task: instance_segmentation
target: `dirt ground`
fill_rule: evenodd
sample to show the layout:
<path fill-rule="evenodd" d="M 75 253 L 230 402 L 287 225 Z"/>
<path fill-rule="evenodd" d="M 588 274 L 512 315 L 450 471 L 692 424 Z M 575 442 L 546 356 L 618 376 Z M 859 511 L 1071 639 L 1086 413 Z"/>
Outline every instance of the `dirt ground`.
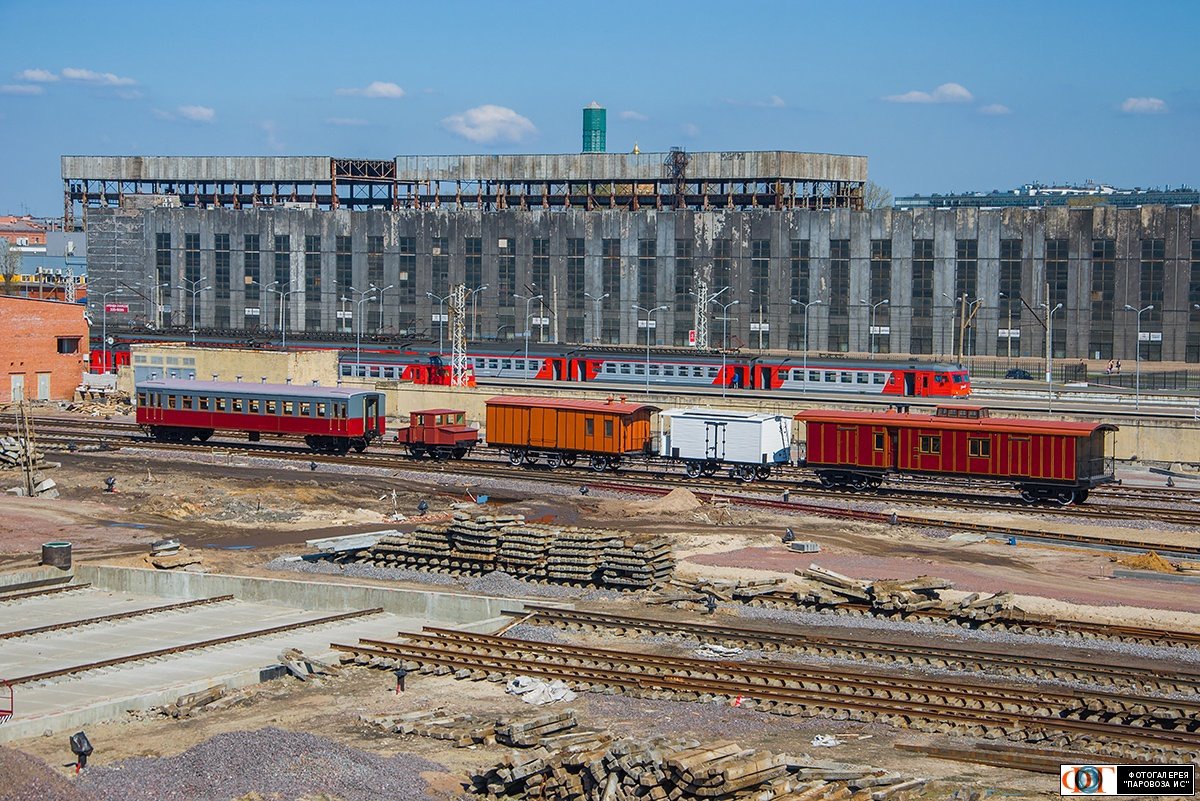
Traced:
<path fill-rule="evenodd" d="M 148 542 L 172 536 L 203 555 L 203 570 L 279 576 L 264 565 L 278 556 L 303 553 L 305 539 L 415 525 L 418 501 L 427 499 L 434 519 L 468 498 L 472 485 L 376 471 L 368 475 L 322 467 L 314 471 L 271 460 L 187 459 L 119 453 L 63 454 L 63 466 L 51 472 L 64 496 L 52 501 L 0 495 L 0 568 L 36 564 L 41 543 L 63 539 L 74 543 L 76 560 L 143 566 Z M 660 534 L 673 540 L 681 577 L 786 577 L 813 563 L 861 578 L 907 578 L 925 574 L 950 579 L 960 592 L 1014 591 L 1023 608 L 1067 616 L 1200 630 L 1200 595 L 1162 581 L 1112 578 L 1114 562 L 1102 554 L 1074 549 L 947 540 L 944 533 L 712 506 L 686 493 L 645 501 L 519 492 L 501 482 L 489 486 L 489 511 L 517 511 L 532 519 Z M 309 731 L 380 754 L 411 752 L 446 766 L 434 783 L 448 795 L 458 791 L 457 774 L 496 762 L 499 749 L 454 749 L 437 740 L 387 735 L 359 721 L 359 715 L 440 707 L 501 713 L 529 708 L 503 693 L 503 685 L 419 676 L 398 696 L 390 673 L 353 668 L 346 676 L 308 685 L 283 679 L 245 691 L 246 703 L 181 721 L 145 716 L 89 727 L 97 765 L 127 757 L 175 754 L 218 733 L 269 726 Z M 923 736 L 851 723 L 782 717 L 720 707 L 585 695 L 575 703 L 583 721 L 621 731 L 662 729 L 714 740 L 730 736 L 746 747 L 762 747 L 875 766 L 943 780 L 926 797 L 942 799 L 959 787 L 987 788 L 1009 797 L 1047 796 L 1055 784 L 1044 776 L 915 757 L 892 749 L 895 740 L 921 741 Z M 21 741 L 16 746 L 57 766 L 71 759 L 62 736 Z M 798 554 L 785 549 L 779 537 L 789 526 L 800 538 L 819 542 L 819 554 Z M 808 744 L 815 733 L 834 733 L 848 743 L 836 749 L 811 749 Z M 117 476 L 116 493 L 103 492 L 103 477 Z"/>

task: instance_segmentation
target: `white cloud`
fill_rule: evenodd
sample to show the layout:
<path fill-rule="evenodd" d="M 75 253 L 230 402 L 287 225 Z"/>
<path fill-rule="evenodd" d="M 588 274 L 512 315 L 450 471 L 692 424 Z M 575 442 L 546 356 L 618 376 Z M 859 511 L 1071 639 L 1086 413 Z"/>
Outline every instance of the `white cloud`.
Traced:
<path fill-rule="evenodd" d="M 697 137 L 700 133 L 700 128 L 694 123 L 689 122 L 683 124 L 681 128 L 683 134 L 689 137 Z"/>
<path fill-rule="evenodd" d="M 536 136 L 538 132 L 536 127 L 529 119 L 508 108 L 490 104 L 486 104 L 443 118 L 442 125 L 449 131 L 476 143 L 490 143 L 500 141 L 514 143 L 525 141 Z"/>
<path fill-rule="evenodd" d="M 131 78 L 118 76 L 112 73 L 99 73 L 91 70 L 78 68 L 64 68 L 61 72 L 62 77 L 71 80 L 107 86 L 124 86 L 133 85 L 137 82 Z"/>
<path fill-rule="evenodd" d="M 285 143 L 278 137 L 278 129 L 274 121 L 266 120 L 259 125 L 265 134 L 268 147 L 275 152 L 284 152 L 286 149 Z"/>
<path fill-rule="evenodd" d="M 627 110 L 619 112 L 618 117 L 622 120 L 640 122 L 644 122 L 649 120 L 648 116 L 637 111 L 631 110 Z"/>
<path fill-rule="evenodd" d="M 326 118 L 325 122 L 330 125 L 339 126 L 364 126 L 368 124 L 367 120 L 359 118 L 347 118 L 336 117 L 332 118 Z"/>
<path fill-rule="evenodd" d="M 1142 114 L 1164 113 L 1168 111 L 1167 104 L 1163 100 L 1153 97 L 1129 97 L 1122 102 L 1121 107 L 1121 111 L 1125 113 Z"/>
<path fill-rule="evenodd" d="M 960 84 L 951 82 L 940 85 L 931 92 L 927 92 L 916 90 L 897 95 L 887 95 L 884 99 L 889 102 L 930 104 L 939 103 L 969 102 L 974 99 L 972 93 Z"/>
<path fill-rule="evenodd" d="M 212 122 L 215 118 L 215 111 L 213 108 L 196 105 L 185 105 L 177 107 L 177 113 L 182 117 L 189 120 L 199 122 Z"/>
<path fill-rule="evenodd" d="M 786 107 L 786 103 L 779 95 L 771 95 L 765 100 L 752 100 L 750 101 L 728 98 L 724 101 L 730 105 L 741 107 L 766 108 L 782 108 Z"/>
<path fill-rule="evenodd" d="M 1006 115 L 1012 112 L 1010 108 L 1002 104 L 996 103 L 981 106 L 978 110 L 980 114 L 989 115 Z"/>
<path fill-rule="evenodd" d="M 42 94 L 44 90 L 41 86 L 28 84 L 9 84 L 7 85 L 0 85 L 0 94 L 19 95 L 38 95 Z"/>
<path fill-rule="evenodd" d="M 398 84 L 390 82 L 374 81 L 365 87 L 359 88 L 340 88 L 335 91 L 339 95 L 359 96 L 373 98 L 401 98 L 406 94 Z"/>
<path fill-rule="evenodd" d="M 54 82 L 59 80 L 58 76 L 52 72 L 42 69 L 26 69 L 15 75 L 18 80 L 42 83 L 45 82 Z"/>

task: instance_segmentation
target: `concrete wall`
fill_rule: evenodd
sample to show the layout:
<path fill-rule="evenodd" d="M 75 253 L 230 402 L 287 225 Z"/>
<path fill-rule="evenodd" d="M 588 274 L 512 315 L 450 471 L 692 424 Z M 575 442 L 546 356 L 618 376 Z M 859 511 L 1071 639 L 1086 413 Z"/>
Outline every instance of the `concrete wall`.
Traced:
<path fill-rule="evenodd" d="M 71 400 L 81 382 L 89 346 L 89 329 L 84 317 L 84 306 L 77 304 L 0 295 L 0 403 L 21 398 L 32 399 Z M 59 339 L 73 342 L 74 352 L 59 353 Z"/>
<path fill-rule="evenodd" d="M 272 603 L 318 611 L 346 611 L 376 608 L 399 615 L 427 619 L 432 623 L 453 624 L 474 623 L 499 617 L 504 610 L 520 610 L 525 608 L 520 600 L 429 590 L 302 580 L 279 579 L 102 566 L 84 564 L 77 567 L 77 580 L 107 590 L 189 599 L 231 594 L 241 601 Z"/>
<path fill-rule="evenodd" d="M 604 334 L 623 343 L 639 342 L 635 304 L 670 307 L 656 318 L 655 343 L 684 345 L 693 322 L 691 282 L 676 277 L 687 264 L 678 248 L 691 248 L 691 268 L 715 290 L 728 283 L 727 299 L 739 301 L 727 326 L 730 346 L 756 348 L 761 340 L 751 324 L 766 323 L 765 348 L 800 350 L 805 312 L 790 300 L 798 294 L 823 301 L 809 310 L 809 345 L 812 352 L 869 352 L 871 311 L 861 301 L 871 295 L 872 247 L 879 241 L 891 246 L 889 304 L 877 310 L 880 348 L 903 354 L 912 347 L 914 242 L 932 241 L 933 273 L 930 323 L 934 356 L 955 351 L 958 243 L 974 243 L 978 277 L 967 293 L 983 301 L 974 323 L 976 355 L 1007 354 L 998 329 L 1017 328 L 1013 356 L 1040 356 L 1045 350 L 1041 317 L 1015 302 L 1012 320 L 1001 314 L 1001 251 L 1006 239 L 1020 242 L 1020 295 L 1034 311 L 1045 298 L 1047 242 L 1067 242 L 1064 308 L 1054 318 L 1056 355 L 1069 359 L 1090 358 L 1134 360 L 1137 319 L 1122 307 L 1155 304 L 1156 312 L 1143 318 L 1144 359 L 1200 361 L 1200 314 L 1191 309 L 1200 287 L 1200 206 L 1129 209 L 1094 208 L 829 211 L 771 210 L 476 210 L 328 211 L 297 209 L 204 209 L 90 210 L 92 293 L 116 284 L 150 288 L 156 280 L 156 235 L 170 235 L 167 271 L 176 283 L 183 268 L 185 235 L 199 234 L 199 270 L 206 282 L 214 273 L 214 235 L 231 235 L 231 289 L 227 301 L 205 291 L 199 299 L 198 326 L 213 327 L 218 303 L 227 305 L 232 329 L 261 326 L 273 331 L 279 318 L 278 295 L 265 293 L 257 316 L 245 317 L 242 243 L 246 234 L 260 237 L 262 281 L 273 280 L 275 236 L 288 236 L 289 248 L 282 256 L 293 292 L 287 309 L 288 329 L 327 333 L 337 330 L 345 286 L 338 285 L 336 241 L 350 237 L 352 286 L 396 285 L 380 302 L 364 304 L 364 334 L 438 337 L 438 302 L 425 294 L 445 295 L 451 285 L 467 280 L 467 241 L 481 243 L 480 273 L 469 281 L 489 285 L 471 301 L 480 339 L 518 340 L 525 326 L 525 304 L 511 295 L 534 290 L 546 298 L 531 311 L 551 319 L 549 326 L 532 326 L 533 341 L 592 341 Z M 1114 278 L 1111 292 L 1095 295 L 1093 247 L 1112 241 Z M 1162 278 L 1148 301 L 1142 256 L 1147 241 L 1163 244 Z M 170 324 L 188 325 L 191 305 L 181 285 L 169 290 Z M 130 301 L 129 323 L 154 322 L 155 309 L 148 289 Z M 849 278 L 845 285 L 833 283 L 832 243 L 848 243 Z M 549 280 L 535 287 L 534 240 L 547 242 Z M 383 242 L 381 278 L 368 273 L 369 241 Z M 568 254 L 574 240 L 582 240 L 582 276 L 572 276 Z M 715 308 L 710 323 L 710 344 L 720 345 L 725 333 Z M 1112 327 L 1112 344 L 1094 344 L 1093 329 Z M 729 253 L 728 276 L 713 274 L 722 253 Z M 1100 300 L 1113 304 L 1107 323 L 1095 315 Z M 809 247 L 808 260 L 792 259 L 794 245 Z M 754 294 L 755 272 L 762 267 L 767 277 Z M 319 238 L 320 251 L 305 252 L 309 237 Z M 500 266 L 511 254 L 514 273 L 506 276 Z M 598 306 L 583 295 L 610 295 Z M 606 247 L 620 250 L 616 259 L 605 259 Z M 432 251 L 444 239 L 446 252 Z M 305 283 L 319 275 L 319 287 Z"/>

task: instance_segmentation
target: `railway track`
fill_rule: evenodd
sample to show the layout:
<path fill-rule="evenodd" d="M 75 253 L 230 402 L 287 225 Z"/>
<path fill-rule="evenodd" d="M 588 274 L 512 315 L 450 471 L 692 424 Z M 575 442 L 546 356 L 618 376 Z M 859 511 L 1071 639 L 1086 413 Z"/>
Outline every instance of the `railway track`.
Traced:
<path fill-rule="evenodd" d="M 563 679 L 584 692 L 611 688 L 619 692 L 683 700 L 741 699 L 741 703 L 765 711 L 786 714 L 819 714 L 942 732 L 961 731 L 1021 741 L 1040 742 L 1057 738 L 1074 743 L 1084 740 L 1128 753 L 1160 755 L 1190 753 L 1200 749 L 1200 733 L 1192 728 L 1197 719 L 1181 707 L 1157 717 L 1139 712 L 1137 701 L 1125 706 L 1108 706 L 1111 700 L 1078 692 L 1059 693 L 1040 687 L 1003 686 L 926 677 L 910 678 L 861 670 L 820 669 L 791 663 L 759 661 L 741 663 L 538 642 L 428 628 L 423 634 L 405 635 L 398 641 L 362 640 L 356 645 L 332 644 L 351 661 L 385 667 L 409 663 L 466 678 L 478 673 L 497 680 L 511 674 Z"/>
<path fill-rule="evenodd" d="M 848 659 L 874 664 L 910 665 L 982 675 L 1073 682 L 1145 692 L 1200 694 L 1200 669 L 1161 670 L 1129 667 L 1119 662 L 1104 662 L 1100 655 L 1090 655 L 1087 661 L 1022 655 L 1017 661 L 1008 649 L 978 644 L 941 643 L 934 645 L 907 642 L 873 641 L 859 637 L 842 637 L 809 628 L 773 623 L 770 628 L 753 625 L 752 620 L 726 626 L 693 619 L 684 621 L 592 610 L 567 609 L 531 604 L 522 612 L 505 612 L 528 623 L 550 625 L 569 630 L 607 632 L 618 636 L 633 635 L 692 638 L 700 642 L 740 647 L 767 652 L 785 652 Z"/>
<path fill-rule="evenodd" d="M 0 640 L 17 638 L 116 621 L 215 604 L 232 600 L 233 594 L 151 607 L 125 612 L 111 614 L 12 631 L 0 632 Z"/>

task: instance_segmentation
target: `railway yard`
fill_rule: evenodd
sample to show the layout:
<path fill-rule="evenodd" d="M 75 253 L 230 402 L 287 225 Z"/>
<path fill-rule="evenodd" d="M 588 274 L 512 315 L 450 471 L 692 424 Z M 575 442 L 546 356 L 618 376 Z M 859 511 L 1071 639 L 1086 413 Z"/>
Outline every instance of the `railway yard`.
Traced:
<path fill-rule="evenodd" d="M 416 459 L 389 436 L 361 453 L 312 453 L 297 436 L 251 442 L 218 433 L 202 444 L 154 441 L 117 405 L 69 411 L 35 407 L 27 432 L 41 456 L 34 497 L 0 494 L 0 720 L 0 774 L 10 777 L 1 799 L 214 799 L 522 798 L 807 800 L 1041 798 L 1058 794 L 1060 764 L 1195 764 L 1200 749 L 1200 478 L 1119 464 L 1116 483 L 1095 486 L 1083 504 L 1029 504 L 987 482 L 892 481 L 865 491 L 824 487 L 810 474 L 785 468 L 746 482 L 635 461 L 616 471 L 519 464 L 480 448 L 462 458 Z M 67 737 L 83 730 L 95 750 L 79 773 Z M 43 563 L 53 542 L 70 542 L 70 567 Z M 21 470 L 6 469 L 1 490 L 22 484 Z"/>

